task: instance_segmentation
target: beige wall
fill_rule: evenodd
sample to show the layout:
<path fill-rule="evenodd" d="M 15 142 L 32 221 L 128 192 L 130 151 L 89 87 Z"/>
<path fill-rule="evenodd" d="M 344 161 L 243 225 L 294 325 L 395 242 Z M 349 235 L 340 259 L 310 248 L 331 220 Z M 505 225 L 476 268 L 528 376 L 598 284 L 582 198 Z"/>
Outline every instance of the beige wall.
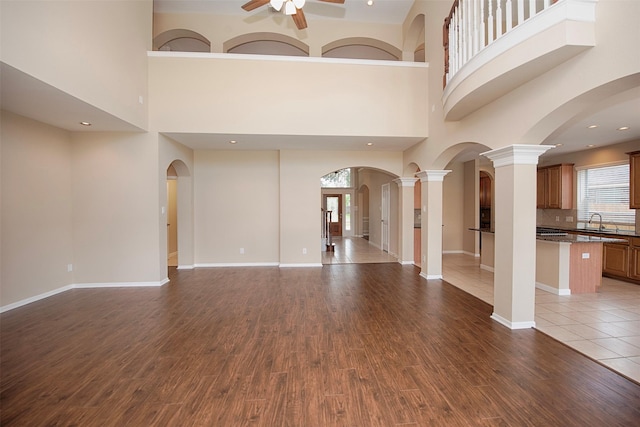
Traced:
<path fill-rule="evenodd" d="M 54 292 L 73 283 L 73 273 L 67 271 L 67 265 L 75 263 L 72 247 L 72 219 L 71 202 L 72 198 L 71 155 L 72 146 L 68 132 L 2 111 L 0 147 L 1 155 L 1 217 L 0 240 L 2 247 L 0 293 L 0 307 L 4 307 L 37 295 Z"/>
<path fill-rule="evenodd" d="M 103 0 L 85 1 L 19 1 L 0 1 L 1 57 L 2 61 L 77 98 L 116 116 L 140 128 L 147 128 L 147 63 L 146 52 L 151 49 L 152 0 L 120 1 Z M 143 104 L 139 103 L 139 96 L 143 97 Z"/>
<path fill-rule="evenodd" d="M 464 221 L 468 213 L 465 201 L 464 183 L 465 181 L 465 170 L 464 163 L 456 162 L 448 165 L 446 169 L 452 171 L 445 176 L 443 183 L 443 252 L 462 252 L 464 249 L 464 238 L 466 230 Z"/>
<path fill-rule="evenodd" d="M 72 134 L 72 169 L 73 237 L 75 266 L 74 279 L 75 284 L 160 282 L 167 277 L 167 270 L 160 270 L 160 223 L 165 231 L 165 237 L 162 256 L 166 266 L 166 217 L 161 214 L 159 207 L 160 187 L 166 196 L 166 167 L 162 180 L 158 168 L 158 153 L 157 138 L 152 134 L 132 133 L 86 132 Z"/>
<path fill-rule="evenodd" d="M 256 263 L 279 263 L 279 156 L 277 151 L 211 151 L 201 150 L 195 152 L 194 179 L 195 223 L 195 264 Z M 242 247 L 245 254 L 239 253 Z"/>
<path fill-rule="evenodd" d="M 422 64 L 405 64 L 405 66 L 285 61 L 273 59 L 238 59 L 230 54 L 223 58 L 164 57 L 150 57 L 150 90 L 153 94 L 150 107 L 153 128 L 163 132 L 202 132 L 209 133 L 289 135 L 346 135 L 424 138 L 427 134 L 426 122 L 421 118 L 426 116 L 426 84 L 427 68 Z"/>

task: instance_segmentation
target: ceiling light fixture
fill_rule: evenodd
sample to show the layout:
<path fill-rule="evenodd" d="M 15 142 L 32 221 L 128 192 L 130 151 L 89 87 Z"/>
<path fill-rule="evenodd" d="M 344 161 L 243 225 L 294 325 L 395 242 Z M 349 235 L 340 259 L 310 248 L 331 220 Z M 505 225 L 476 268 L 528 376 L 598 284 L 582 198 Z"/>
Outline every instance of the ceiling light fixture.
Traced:
<path fill-rule="evenodd" d="M 595 147 L 595 144 L 590 144 L 585 147 L 590 148 L 591 148 Z"/>
<path fill-rule="evenodd" d="M 367 5 L 372 6 L 374 3 L 374 1 L 372 0 L 368 0 L 367 3 Z"/>
<path fill-rule="evenodd" d="M 373 146 L 373 143 L 372 142 L 368 142 L 367 145 L 368 146 Z"/>
<path fill-rule="evenodd" d="M 287 15 L 292 15 L 296 14 L 296 10 L 301 8 L 305 5 L 305 0 L 270 0 L 271 7 L 277 11 L 281 11 L 283 4 L 285 7 L 284 13 Z"/>
<path fill-rule="evenodd" d="M 588 129 L 594 129 L 598 127 L 598 125 L 592 125 L 588 126 Z"/>
<path fill-rule="evenodd" d="M 621 127 L 617 129 L 619 131 L 623 131 L 628 130 L 631 128 L 628 126 L 625 126 Z"/>
<path fill-rule="evenodd" d="M 91 126 L 91 123 L 90 122 L 82 121 L 79 123 L 83 126 Z"/>
<path fill-rule="evenodd" d="M 238 142 L 236 140 L 232 140 L 228 142 L 231 144 L 235 144 Z"/>
<path fill-rule="evenodd" d="M 563 144 L 561 143 L 556 143 L 555 146 L 558 147 L 563 146 Z"/>

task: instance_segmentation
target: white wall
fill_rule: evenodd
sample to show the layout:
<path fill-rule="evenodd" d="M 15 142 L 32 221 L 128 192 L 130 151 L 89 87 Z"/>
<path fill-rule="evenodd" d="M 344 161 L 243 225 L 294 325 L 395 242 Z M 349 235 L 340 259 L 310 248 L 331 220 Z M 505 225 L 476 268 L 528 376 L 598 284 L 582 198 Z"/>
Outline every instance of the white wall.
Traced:
<path fill-rule="evenodd" d="M 68 132 L 16 115 L 2 111 L 0 147 L 1 157 L 1 225 L 0 229 L 1 255 L 0 307 L 4 307 L 35 296 L 55 291 L 70 285 L 73 281 L 73 273 L 67 271 L 67 265 L 74 263 L 72 244 L 71 140 Z"/>

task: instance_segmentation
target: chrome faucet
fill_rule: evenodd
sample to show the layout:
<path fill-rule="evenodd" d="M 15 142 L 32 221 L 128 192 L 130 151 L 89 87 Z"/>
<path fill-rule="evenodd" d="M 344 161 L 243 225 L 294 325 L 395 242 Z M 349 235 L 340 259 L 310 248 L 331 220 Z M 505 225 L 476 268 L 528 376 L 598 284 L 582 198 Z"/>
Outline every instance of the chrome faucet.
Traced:
<path fill-rule="evenodd" d="M 605 228 L 604 227 L 602 223 L 602 216 L 601 214 L 596 212 L 592 214 L 588 222 L 590 224 L 591 224 L 594 216 L 597 215 L 599 218 L 599 226 L 598 230 L 601 231 Z"/>

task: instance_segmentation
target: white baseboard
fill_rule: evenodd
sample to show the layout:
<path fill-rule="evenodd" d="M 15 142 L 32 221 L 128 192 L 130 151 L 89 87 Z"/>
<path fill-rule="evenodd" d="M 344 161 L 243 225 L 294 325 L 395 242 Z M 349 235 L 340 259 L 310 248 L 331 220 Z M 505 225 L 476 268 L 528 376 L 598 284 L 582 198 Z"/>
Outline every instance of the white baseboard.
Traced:
<path fill-rule="evenodd" d="M 288 263 L 286 264 L 283 263 L 279 264 L 280 269 L 281 268 L 296 268 L 300 267 L 305 268 L 310 268 L 323 267 L 323 263 Z"/>
<path fill-rule="evenodd" d="M 194 268 L 215 268 L 236 267 L 276 267 L 280 264 L 276 262 L 264 262 L 262 263 L 198 263 L 194 264 Z"/>
<path fill-rule="evenodd" d="M 194 265 L 178 265 L 177 268 L 179 270 L 189 270 L 194 269 Z"/>
<path fill-rule="evenodd" d="M 0 313 L 1 313 L 23 306 L 52 296 L 73 289 L 73 285 L 69 285 L 50 291 L 31 297 L 0 307 Z"/>
<path fill-rule="evenodd" d="M 484 264 L 480 264 L 480 269 L 482 269 L 490 272 L 494 272 L 494 267 L 485 265 Z"/>
<path fill-rule="evenodd" d="M 398 262 L 402 265 L 414 265 L 414 261 L 400 261 Z"/>
<path fill-rule="evenodd" d="M 571 295 L 571 290 L 569 289 L 560 289 L 538 282 L 535 283 L 536 288 L 540 289 L 553 294 L 563 296 Z"/>
<path fill-rule="evenodd" d="M 464 254 L 465 252 L 461 250 L 443 250 L 442 253 L 445 254 Z"/>
<path fill-rule="evenodd" d="M 480 257 L 480 253 L 475 253 L 467 251 L 462 251 L 460 252 L 466 255 L 473 256 L 473 257 L 478 258 Z"/>
<path fill-rule="evenodd" d="M 441 275 L 428 275 L 425 273 L 420 272 L 419 276 L 424 278 L 428 280 L 432 280 L 443 279 L 443 276 Z"/>
<path fill-rule="evenodd" d="M 104 283 L 96 283 L 74 284 L 69 285 L 31 297 L 0 307 L 0 313 L 15 309 L 34 302 L 74 289 L 110 288 L 133 287 L 160 287 L 169 282 L 169 278 L 166 278 L 158 282 L 126 282 Z"/>
<path fill-rule="evenodd" d="M 494 320 L 503 325 L 513 330 L 518 329 L 524 329 L 535 328 L 535 321 L 523 322 L 512 322 L 506 319 L 499 315 L 494 312 L 490 317 Z"/>

